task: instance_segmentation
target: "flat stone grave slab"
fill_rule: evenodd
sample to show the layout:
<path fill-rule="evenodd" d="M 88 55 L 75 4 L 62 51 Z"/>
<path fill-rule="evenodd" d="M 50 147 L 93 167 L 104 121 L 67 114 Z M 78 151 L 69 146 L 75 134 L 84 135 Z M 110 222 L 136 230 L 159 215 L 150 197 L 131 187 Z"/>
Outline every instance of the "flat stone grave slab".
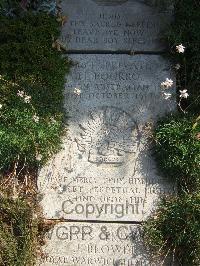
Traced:
<path fill-rule="evenodd" d="M 67 131 L 61 152 L 54 156 L 45 167 L 41 169 L 38 181 L 38 187 L 43 196 L 41 201 L 46 218 L 109 221 L 143 221 L 156 207 L 156 203 L 161 195 L 173 192 L 173 185 L 159 174 L 152 155 L 152 148 L 151 129 L 159 118 L 165 114 L 175 110 L 175 97 L 167 100 L 163 98 L 160 85 L 167 77 L 175 80 L 170 62 L 158 55 L 139 55 L 135 56 L 121 55 L 71 55 L 74 64 L 70 74 L 67 78 L 65 92 L 65 108 L 68 116 L 67 125 Z M 167 90 L 175 95 L 175 87 Z"/>
<path fill-rule="evenodd" d="M 66 223 L 62 222 L 55 226 L 53 230 L 49 232 L 47 239 L 47 244 L 43 251 L 44 253 L 38 265 L 43 266 L 61 265 L 72 266 L 83 266 L 87 265 L 104 266 L 151 266 L 160 266 L 161 262 L 157 261 L 156 263 L 152 261 L 148 253 L 143 244 L 142 233 L 140 226 L 129 224 L 122 225 L 118 224 L 109 224 L 95 223 L 91 224 L 85 223 Z"/>
<path fill-rule="evenodd" d="M 114 51 L 123 50 L 127 51 L 131 50 L 138 51 L 158 51 L 164 49 L 165 45 L 162 36 L 163 31 L 167 28 L 172 20 L 172 8 L 169 4 L 167 8 L 157 7 L 151 3 L 158 2 L 153 0 L 110 0 L 68 0 L 66 1 L 62 1 L 62 9 L 63 15 L 67 16 L 67 22 L 62 29 L 62 34 L 60 38 L 60 41 L 66 50 L 99 50 Z"/>

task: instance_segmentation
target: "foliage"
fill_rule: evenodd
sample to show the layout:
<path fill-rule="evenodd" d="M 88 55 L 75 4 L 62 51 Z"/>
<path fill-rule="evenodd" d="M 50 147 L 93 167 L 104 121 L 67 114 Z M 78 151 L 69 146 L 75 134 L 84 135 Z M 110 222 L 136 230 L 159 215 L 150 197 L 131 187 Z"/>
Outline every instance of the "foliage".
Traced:
<path fill-rule="evenodd" d="M 155 131 L 155 155 L 159 166 L 166 178 L 170 178 L 177 181 L 178 188 L 176 197 L 170 197 L 162 199 L 154 216 L 152 216 L 144 223 L 144 236 L 146 244 L 157 257 L 162 257 L 164 261 L 170 256 L 175 260 L 175 264 L 186 266 L 193 265 L 200 265 L 200 165 L 200 118 L 199 114 L 200 106 L 200 57 L 199 53 L 200 45 L 200 2 L 195 0 L 174 0 L 175 14 L 175 20 L 166 35 L 168 41 L 172 59 L 175 63 L 175 68 L 177 72 L 177 76 L 176 83 L 179 96 L 178 105 L 182 113 L 169 116 L 158 122 L 158 125 Z M 187 49 L 180 50 L 181 44 Z M 189 98 L 187 98 L 187 90 L 189 94 Z"/>
<path fill-rule="evenodd" d="M 1 18 L 0 41 L 0 72 L 3 76 L 16 82 L 23 87 L 25 87 L 28 94 L 32 96 L 34 105 L 36 105 L 40 113 L 45 114 L 51 114 L 59 110 L 62 111 L 61 105 L 62 96 L 61 89 L 64 83 L 64 76 L 67 70 L 67 64 L 66 59 L 62 59 L 58 51 L 52 49 L 52 37 L 57 38 L 59 33 L 58 24 L 54 17 L 43 14 L 35 15 L 30 13 L 22 18 L 16 19 Z"/>
<path fill-rule="evenodd" d="M 26 11 L 31 10 L 36 12 L 41 11 L 45 12 L 52 15 L 56 15 L 58 13 L 58 9 L 57 2 L 56 0 L 1 0 L 0 5 L 0 14 L 7 17 L 11 17 L 22 16 Z"/>
<path fill-rule="evenodd" d="M 178 71 L 177 82 L 177 89 L 187 89 L 190 95 L 189 99 L 185 105 L 189 106 L 187 111 L 191 111 L 196 114 L 199 114 L 200 106 L 200 56 L 199 52 L 200 48 L 200 2 L 195 0 L 174 0 L 175 4 L 175 20 L 171 27 L 169 31 L 166 35 L 172 52 L 173 59 L 182 66 Z M 186 47 L 186 51 L 183 55 L 176 52 L 175 45 L 182 44 Z"/>
<path fill-rule="evenodd" d="M 48 228 L 48 224 L 44 222 L 41 217 L 37 202 L 34 183 L 38 165 L 43 163 L 55 152 L 60 148 L 61 140 L 61 136 L 63 132 L 63 92 L 65 76 L 69 69 L 71 63 L 65 58 L 61 57 L 59 49 L 53 49 L 53 45 L 59 34 L 59 24 L 55 17 L 42 13 L 31 13 L 26 10 L 34 7 L 29 5 L 39 1 L 20 1 L 20 4 L 25 4 L 23 13 L 19 8 L 19 1 L 8 1 L 0 2 L 0 14 L 7 15 L 0 17 L 1 28 L 0 29 L 0 170 L 3 174 L 0 179 L 0 187 L 3 187 L 4 195 L 0 190 L 0 265 L 12 266 L 35 265 L 36 256 L 40 246 L 43 242 L 44 233 Z"/>
<path fill-rule="evenodd" d="M 43 240 L 44 235 L 48 227 L 44 224 L 39 211 L 37 204 L 33 200 L 29 202 L 25 199 L 20 198 L 16 199 L 1 195 L 0 202 L 0 265 L 11 266 L 23 266 L 28 265 L 30 266 L 35 265 L 36 255 L 40 248 L 39 247 Z"/>
<path fill-rule="evenodd" d="M 198 189 L 200 184 L 200 143 L 198 135 L 200 131 L 200 124 L 196 123 L 196 127 L 192 126 L 195 124 L 195 119 L 189 116 L 171 116 L 159 122 L 157 127 L 155 131 L 155 142 L 156 140 L 155 153 L 159 166 L 167 176 L 173 179 L 176 179 L 180 189 L 189 191 L 191 190 Z"/>
<path fill-rule="evenodd" d="M 179 264 L 184 266 L 189 265 L 200 265 L 200 196 L 199 194 L 185 194 L 184 196 L 180 197 L 165 198 L 161 202 L 155 215 L 150 218 L 145 222 L 144 226 L 145 240 L 148 245 L 153 251 L 157 256 L 165 258 L 169 255 L 176 258 Z"/>
<path fill-rule="evenodd" d="M 0 18 L 1 25 L 0 32 L 0 72 L 1 76 L 0 81 L 0 103 L 2 108 L 0 110 L 0 170 L 7 170 L 11 168 L 17 161 L 20 165 L 29 164 L 33 166 L 38 164 L 38 155 L 42 158 L 41 162 L 44 162 L 51 154 L 59 149 L 60 143 L 60 136 L 62 133 L 63 92 L 65 75 L 69 69 L 70 64 L 65 58 L 61 58 L 60 52 L 52 48 L 52 37 L 56 39 L 59 33 L 58 23 L 54 17 L 41 13 L 39 14 L 27 13 L 21 18 L 10 19 L 3 17 Z M 23 91 L 26 96 L 31 96 L 30 103 L 25 103 L 24 98 L 17 95 L 19 91 Z M 38 117 L 39 122 L 34 120 L 34 116 Z"/>

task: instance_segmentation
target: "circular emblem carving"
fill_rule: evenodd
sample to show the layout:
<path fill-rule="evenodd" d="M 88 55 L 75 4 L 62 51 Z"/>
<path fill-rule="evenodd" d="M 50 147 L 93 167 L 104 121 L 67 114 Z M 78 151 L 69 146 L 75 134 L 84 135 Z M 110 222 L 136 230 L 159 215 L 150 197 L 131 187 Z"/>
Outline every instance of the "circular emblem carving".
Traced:
<path fill-rule="evenodd" d="M 83 124 L 79 125 L 80 129 L 80 137 L 76 139 L 79 151 L 88 154 L 88 161 L 94 163 L 124 163 L 124 158 L 126 153 L 132 153 L 136 152 L 139 144 L 139 133 L 137 125 L 135 121 L 133 121 L 129 114 L 122 110 L 118 108 L 114 107 L 105 107 L 100 110 L 94 110 L 89 113 L 89 119 Z"/>
<path fill-rule="evenodd" d="M 119 5 L 123 4 L 129 0 L 91 0 L 94 2 L 98 4 L 99 5 L 108 5 L 112 6 L 115 5 Z"/>

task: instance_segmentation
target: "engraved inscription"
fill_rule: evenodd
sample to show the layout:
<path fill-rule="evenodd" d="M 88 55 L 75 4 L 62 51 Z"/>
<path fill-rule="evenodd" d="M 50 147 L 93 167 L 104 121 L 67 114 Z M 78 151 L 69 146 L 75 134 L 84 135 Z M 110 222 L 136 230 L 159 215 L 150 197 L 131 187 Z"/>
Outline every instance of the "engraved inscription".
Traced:
<path fill-rule="evenodd" d="M 130 224 L 122 225 L 98 223 L 94 224 L 78 223 L 61 223 L 55 227 L 47 234 L 47 246 L 43 250 L 43 254 L 40 260 L 40 266 L 46 265 L 50 266 L 57 265 L 70 266 L 74 265 L 79 266 L 85 265 L 92 266 L 135 266 L 156 266 L 161 265 L 161 261 L 157 260 L 157 263 L 154 262 L 148 253 L 143 243 L 141 226 Z"/>
<path fill-rule="evenodd" d="M 149 51 L 163 49 L 165 46 L 161 33 L 169 26 L 172 15 L 164 10 L 154 9 L 149 5 L 143 1 L 107 0 L 84 0 L 84 8 L 81 1 L 81 0 L 63 1 L 63 12 L 68 16 L 68 20 L 63 28 L 60 40 L 66 49 L 81 49 L 85 50 L 89 49 L 93 50 L 97 49 L 104 50 L 147 50 Z"/>
<path fill-rule="evenodd" d="M 42 201 L 45 216 L 49 218 L 63 218 L 67 219 L 112 221 L 116 219 L 123 221 L 142 221 L 154 210 L 157 201 L 161 195 L 173 193 L 173 186 L 165 181 L 158 173 L 152 154 L 151 145 L 151 128 L 159 117 L 176 108 L 172 97 L 167 103 L 162 97 L 160 84 L 166 77 L 173 78 L 169 63 L 160 56 L 154 55 L 149 56 L 105 55 L 72 55 L 74 65 L 67 79 L 65 90 L 65 107 L 68 118 L 68 128 L 62 149 L 40 172 L 40 177 L 37 185 L 44 194 Z M 74 93 L 75 88 L 79 88 L 81 92 L 79 96 Z"/>
<path fill-rule="evenodd" d="M 66 81 L 64 93 L 65 100 L 64 105 L 67 117 L 67 130 L 63 140 L 63 148 L 40 171 L 38 183 L 43 210 L 45 218 L 59 221 L 46 235 L 46 243 L 38 265 L 43 266 L 94 266 L 157 266 L 164 263 L 158 259 L 155 263 L 148 253 L 144 245 L 142 227 L 135 224 L 145 220 L 154 210 L 160 197 L 174 192 L 174 185 L 163 178 L 158 171 L 153 157 L 152 140 L 152 131 L 157 120 L 165 114 L 174 111 L 176 104 L 172 97 L 166 102 L 162 97 L 160 84 L 167 77 L 175 80 L 169 61 L 157 55 L 136 55 L 132 56 L 134 51 L 158 51 L 166 49 L 161 34 L 169 25 L 172 15 L 169 8 L 154 8 L 158 1 L 144 0 L 68 0 L 61 2 L 63 15 L 67 16 L 67 21 L 62 28 L 62 33 L 58 41 L 65 50 L 71 50 L 73 65 Z M 106 50 L 111 54 L 94 54 L 94 50 Z M 169 89 L 173 96 L 175 91 L 174 87 Z M 111 51 L 117 51 L 117 56 Z"/>

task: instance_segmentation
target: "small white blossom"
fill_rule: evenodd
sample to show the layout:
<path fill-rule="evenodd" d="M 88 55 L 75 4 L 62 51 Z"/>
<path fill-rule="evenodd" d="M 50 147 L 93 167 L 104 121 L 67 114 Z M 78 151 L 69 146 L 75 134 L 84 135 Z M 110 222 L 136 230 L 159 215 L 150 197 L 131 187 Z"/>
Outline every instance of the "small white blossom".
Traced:
<path fill-rule="evenodd" d="M 34 115 L 33 118 L 34 122 L 38 123 L 39 121 L 39 117 L 36 115 Z"/>
<path fill-rule="evenodd" d="M 42 155 L 41 154 L 37 154 L 36 157 L 36 158 L 37 161 L 41 161 L 42 159 Z"/>
<path fill-rule="evenodd" d="M 31 99 L 31 96 L 25 95 L 24 100 L 25 103 L 30 103 Z"/>
<path fill-rule="evenodd" d="M 23 98 L 25 94 L 24 91 L 19 91 L 19 89 L 17 94 L 18 96 Z"/>
<path fill-rule="evenodd" d="M 0 103 L 0 109 L 4 108 L 3 107 L 2 103 L 1 105 Z"/>
<path fill-rule="evenodd" d="M 75 88 L 74 90 L 74 94 L 78 95 L 78 97 L 81 93 L 81 90 L 79 88 Z"/>
<path fill-rule="evenodd" d="M 180 64 L 176 64 L 175 67 L 176 70 L 179 70 L 181 66 Z"/>
<path fill-rule="evenodd" d="M 179 90 L 180 94 L 180 98 L 188 98 L 189 94 L 188 94 L 186 89 L 184 90 Z"/>
<path fill-rule="evenodd" d="M 171 98 L 172 94 L 170 93 L 164 93 L 164 99 L 166 99 L 166 100 L 170 98 Z"/>
<path fill-rule="evenodd" d="M 13 201 L 14 200 L 17 200 L 18 198 L 18 194 L 15 192 L 12 196 Z"/>
<path fill-rule="evenodd" d="M 61 193 L 63 193 L 64 189 L 62 186 L 59 186 L 58 188 L 58 192 Z"/>
<path fill-rule="evenodd" d="M 36 220 L 37 218 L 38 220 L 38 216 L 37 213 L 33 213 L 33 214 L 32 218 Z"/>
<path fill-rule="evenodd" d="M 176 49 L 178 53 L 184 53 L 185 49 L 185 47 L 181 44 L 177 46 L 176 45 Z"/>
<path fill-rule="evenodd" d="M 166 78 L 166 80 L 160 84 L 162 85 L 160 86 L 167 88 L 172 87 L 173 83 L 173 80 Z"/>
<path fill-rule="evenodd" d="M 56 123 L 56 121 L 52 116 L 50 119 L 51 123 Z"/>

